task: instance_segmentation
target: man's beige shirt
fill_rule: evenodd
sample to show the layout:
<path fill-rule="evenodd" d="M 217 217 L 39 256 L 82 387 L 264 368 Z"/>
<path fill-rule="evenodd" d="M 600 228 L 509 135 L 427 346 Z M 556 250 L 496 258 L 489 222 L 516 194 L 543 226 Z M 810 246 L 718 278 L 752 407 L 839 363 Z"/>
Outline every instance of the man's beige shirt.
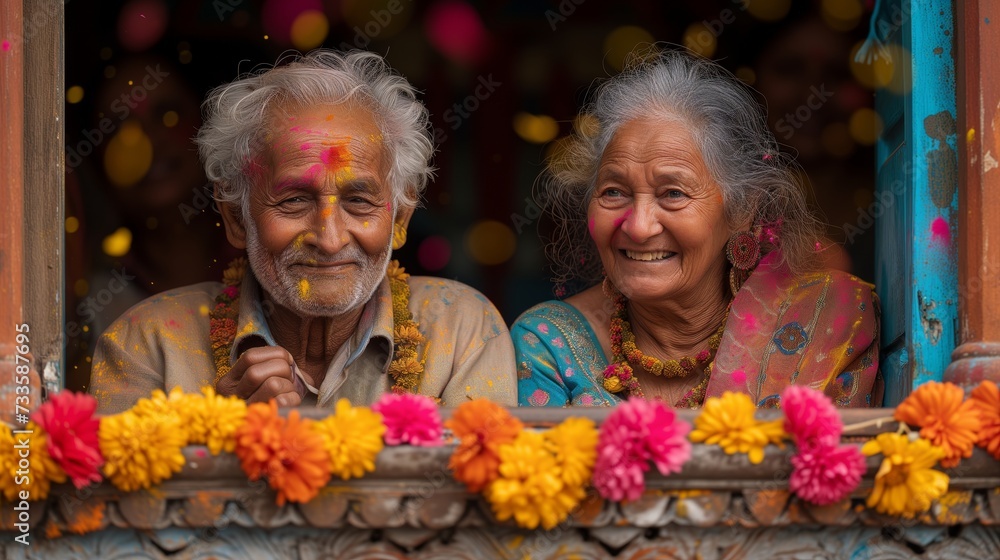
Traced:
<path fill-rule="evenodd" d="M 205 282 L 155 295 L 131 308 L 105 331 L 96 345 L 90 391 L 98 400 L 98 412 L 106 414 L 124 411 L 156 389 L 168 391 L 179 385 L 185 392 L 199 392 L 203 386 L 214 386 L 216 374 L 209 334 L 209 313 L 224 285 L 216 282 Z M 419 394 L 440 398 L 443 406 L 456 406 L 467 400 L 484 397 L 503 405 L 516 406 L 516 374 L 513 348 L 507 327 L 496 309 L 482 294 L 463 284 L 445 279 L 412 276 L 408 278 L 411 294 L 409 307 L 426 340 L 417 349 L 426 362 L 419 388 Z M 365 307 L 356 332 L 336 353 L 319 388 L 309 386 L 303 404 L 331 408 L 341 398 L 348 398 L 354 405 L 370 405 L 391 388 L 392 380 L 388 372 L 393 347 L 391 293 L 385 278 Z M 237 332 L 230 363 L 246 348 L 276 344 L 268 327 L 257 282 L 248 268 L 242 284 Z"/>

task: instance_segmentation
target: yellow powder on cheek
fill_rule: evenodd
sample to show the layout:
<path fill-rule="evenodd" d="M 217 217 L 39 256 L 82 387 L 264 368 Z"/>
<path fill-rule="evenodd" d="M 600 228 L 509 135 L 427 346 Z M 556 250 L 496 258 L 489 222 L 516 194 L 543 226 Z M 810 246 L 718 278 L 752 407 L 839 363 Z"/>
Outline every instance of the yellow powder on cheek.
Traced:
<path fill-rule="evenodd" d="M 293 247 L 296 249 L 301 249 L 304 243 L 306 235 L 305 233 L 300 233 L 293 241 Z"/>
<path fill-rule="evenodd" d="M 311 291 L 311 287 L 307 279 L 303 278 L 299 280 L 299 289 L 300 297 L 305 300 L 309 298 Z"/>

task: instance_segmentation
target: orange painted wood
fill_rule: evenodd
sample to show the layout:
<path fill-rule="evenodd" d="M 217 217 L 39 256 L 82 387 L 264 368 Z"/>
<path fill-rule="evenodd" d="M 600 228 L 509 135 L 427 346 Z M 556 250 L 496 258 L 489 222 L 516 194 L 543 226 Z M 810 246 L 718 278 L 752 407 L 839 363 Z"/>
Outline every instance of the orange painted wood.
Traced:
<path fill-rule="evenodd" d="M 0 141 L 0 206 L 4 214 L 0 222 L 0 408 L 0 420 L 11 422 L 15 401 L 14 387 L 16 326 L 23 321 L 23 226 L 24 84 L 23 13 L 21 0 L 0 1 L 0 39 L 4 44 L 0 51 L 0 88 L 4 101 L 0 105 L 0 131 L 3 135 Z"/>
<path fill-rule="evenodd" d="M 956 48 L 959 179 L 959 328 L 960 344 L 953 353 L 944 378 L 970 387 L 985 377 L 1000 382 L 1000 293 L 997 282 L 1000 275 L 1000 56 L 1000 6 L 993 0 L 957 0 L 956 5 Z"/>

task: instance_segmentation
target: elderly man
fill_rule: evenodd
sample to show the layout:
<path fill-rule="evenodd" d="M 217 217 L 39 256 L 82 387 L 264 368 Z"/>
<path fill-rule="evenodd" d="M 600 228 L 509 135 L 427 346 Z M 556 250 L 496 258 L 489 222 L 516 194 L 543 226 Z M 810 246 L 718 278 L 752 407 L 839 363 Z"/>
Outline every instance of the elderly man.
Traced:
<path fill-rule="evenodd" d="M 283 66 L 234 81 L 211 92 L 205 104 L 206 120 L 196 139 L 207 175 L 213 182 L 229 242 L 247 252 L 249 266 L 234 262 L 220 283 L 201 283 L 154 296 L 133 307 L 101 336 L 95 352 L 91 389 L 102 413 L 120 412 L 157 389 L 194 392 L 207 385 L 253 402 L 275 399 L 282 406 L 311 405 L 330 407 L 342 396 L 357 404 L 370 404 L 386 391 L 418 392 L 454 406 L 470 398 L 486 397 L 503 404 L 516 405 L 516 384 L 513 351 L 507 328 L 493 305 L 475 290 L 454 281 L 405 275 L 390 258 L 405 242 L 407 224 L 432 172 L 428 162 L 433 151 L 427 112 L 406 80 L 392 72 L 378 55 L 361 52 L 342 53 L 318 50 Z"/>

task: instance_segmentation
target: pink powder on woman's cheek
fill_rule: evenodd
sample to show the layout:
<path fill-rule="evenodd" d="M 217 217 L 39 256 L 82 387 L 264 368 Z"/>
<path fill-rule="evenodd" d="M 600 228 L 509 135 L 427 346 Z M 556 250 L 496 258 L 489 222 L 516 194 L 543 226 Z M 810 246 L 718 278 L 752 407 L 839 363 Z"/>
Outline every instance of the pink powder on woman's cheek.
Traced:
<path fill-rule="evenodd" d="M 633 212 L 634 211 L 630 208 L 621 216 L 615 220 L 614 224 L 614 228 L 616 229 L 620 228 L 623 223 L 628 220 Z"/>
<path fill-rule="evenodd" d="M 588 223 L 588 228 L 591 238 L 594 239 L 595 229 L 595 221 L 593 217 L 590 217 Z"/>

